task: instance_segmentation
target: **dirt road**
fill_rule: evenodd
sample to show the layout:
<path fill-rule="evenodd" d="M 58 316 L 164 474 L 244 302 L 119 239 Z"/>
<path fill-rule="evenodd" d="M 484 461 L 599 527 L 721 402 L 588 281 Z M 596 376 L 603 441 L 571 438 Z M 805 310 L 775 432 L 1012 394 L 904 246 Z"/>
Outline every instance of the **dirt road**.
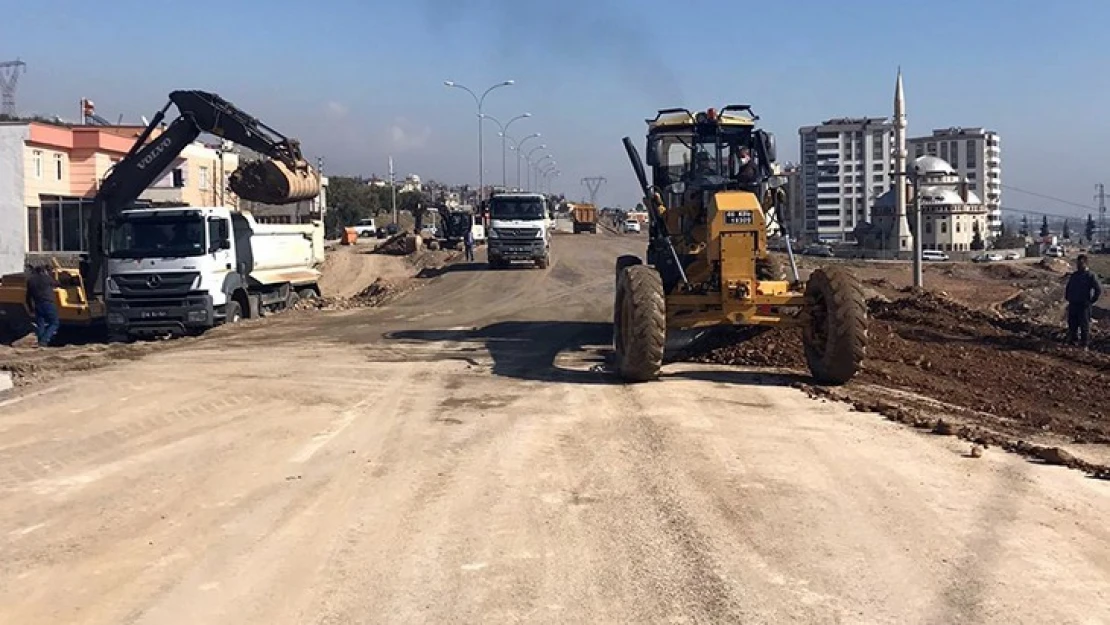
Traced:
<path fill-rule="evenodd" d="M 835 403 L 811 400 L 777 376 L 708 365 L 671 365 L 660 382 L 625 388 L 598 370 L 608 338 L 613 257 L 642 247 L 642 239 L 601 234 L 558 237 L 551 269 L 489 272 L 482 265 L 452 264 L 428 285 L 383 308 L 287 315 L 90 372 L 0 403 L 0 623 L 569 623 L 626 622 L 1017 623 L 1110 621 L 1110 497 L 1106 483 L 990 450 L 975 460 L 958 439 L 933 437 Z"/>

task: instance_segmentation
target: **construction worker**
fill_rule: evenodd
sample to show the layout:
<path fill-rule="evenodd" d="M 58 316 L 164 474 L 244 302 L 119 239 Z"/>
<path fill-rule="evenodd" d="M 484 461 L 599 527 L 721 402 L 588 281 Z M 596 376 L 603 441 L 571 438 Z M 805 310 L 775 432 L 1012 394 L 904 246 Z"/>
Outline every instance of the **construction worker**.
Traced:
<path fill-rule="evenodd" d="M 468 262 L 472 262 L 475 260 L 474 249 L 474 243 L 473 226 L 472 228 L 467 229 L 464 236 L 464 244 L 466 260 Z"/>
<path fill-rule="evenodd" d="M 59 328 L 60 322 L 57 308 L 55 304 L 55 290 L 58 286 L 53 276 L 45 267 L 40 265 L 30 268 L 27 284 L 27 303 L 34 310 L 37 342 L 39 347 L 47 347 Z"/>
<path fill-rule="evenodd" d="M 1088 258 L 1086 254 L 1080 254 L 1076 260 L 1076 271 L 1072 273 L 1066 285 L 1065 298 L 1068 303 L 1067 316 L 1068 326 L 1067 343 L 1073 345 L 1078 341 L 1079 345 L 1086 349 L 1089 343 L 1091 315 L 1093 304 L 1100 298 L 1102 291 L 1098 278 L 1088 267 Z"/>

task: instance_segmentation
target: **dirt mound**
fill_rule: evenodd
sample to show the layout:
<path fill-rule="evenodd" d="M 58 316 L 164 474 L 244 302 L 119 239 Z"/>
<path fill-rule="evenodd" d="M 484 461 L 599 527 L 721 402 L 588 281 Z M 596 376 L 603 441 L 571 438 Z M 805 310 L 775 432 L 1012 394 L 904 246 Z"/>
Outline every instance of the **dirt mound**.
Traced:
<path fill-rule="evenodd" d="M 297 303 L 296 310 L 322 310 L 327 311 L 377 307 L 382 305 L 401 294 L 409 291 L 416 287 L 415 281 L 406 279 L 400 280 L 379 278 L 354 295 L 341 297 L 325 297 L 308 300 L 303 300 Z"/>
<path fill-rule="evenodd" d="M 981 273 L 988 278 L 998 280 L 1010 280 L 1023 279 L 1028 277 L 1030 273 L 1029 268 L 1019 264 L 1004 263 L 1002 264 L 987 264 L 981 266 Z"/>
<path fill-rule="evenodd" d="M 1035 265 L 1040 268 L 1058 274 L 1065 274 L 1071 272 L 1073 269 L 1071 264 L 1066 260 L 1059 258 L 1042 257 Z"/>
<path fill-rule="evenodd" d="M 871 317 L 869 357 L 862 372 L 850 385 L 836 391 L 841 398 L 868 406 L 886 406 L 885 414 L 895 413 L 908 422 L 954 410 L 974 429 L 994 432 L 1015 445 L 1024 439 L 1045 434 L 1060 434 L 1078 443 L 1110 443 L 1110 412 L 1105 399 L 1110 396 L 1110 333 L 1096 328 L 1090 352 L 1063 345 L 1064 329 L 1027 319 L 972 309 L 946 297 L 931 293 L 913 293 L 892 301 L 870 300 Z M 721 338 L 693 359 L 701 362 L 805 369 L 800 337 L 796 330 L 777 329 L 758 334 Z M 932 401 L 916 402 L 905 397 L 894 400 L 881 389 L 903 390 Z"/>
<path fill-rule="evenodd" d="M 378 278 L 399 279 L 415 275 L 410 266 L 403 258 L 374 254 L 365 246 L 342 246 L 329 251 L 321 271 L 322 275 L 319 284 L 323 297 L 351 298 L 370 287 Z"/>

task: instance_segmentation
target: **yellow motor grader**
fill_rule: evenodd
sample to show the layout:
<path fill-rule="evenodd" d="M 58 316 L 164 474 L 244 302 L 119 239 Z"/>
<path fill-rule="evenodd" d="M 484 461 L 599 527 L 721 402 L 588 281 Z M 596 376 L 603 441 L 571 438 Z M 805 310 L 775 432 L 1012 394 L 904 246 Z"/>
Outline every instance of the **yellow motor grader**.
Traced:
<path fill-rule="evenodd" d="M 858 281 L 842 268 L 817 268 L 803 285 L 787 241 L 792 279 L 786 279 L 777 261 L 768 254 L 767 233 L 769 222 L 778 218 L 785 203 L 784 181 L 775 174 L 776 147 L 773 135 L 756 127 L 757 117 L 749 105 L 729 105 L 718 111 L 713 108 L 693 113 L 685 109 L 665 109 L 647 121 L 647 161 L 652 177 L 650 183 L 636 147 L 628 137 L 622 139 L 649 208 L 649 243 L 645 259 L 623 255 L 616 261 L 616 288 L 613 323 L 616 370 L 625 381 L 642 382 L 659 377 L 669 332 L 738 325 L 801 326 L 806 361 L 817 383 L 844 384 L 857 373 L 867 352 L 867 306 Z"/>

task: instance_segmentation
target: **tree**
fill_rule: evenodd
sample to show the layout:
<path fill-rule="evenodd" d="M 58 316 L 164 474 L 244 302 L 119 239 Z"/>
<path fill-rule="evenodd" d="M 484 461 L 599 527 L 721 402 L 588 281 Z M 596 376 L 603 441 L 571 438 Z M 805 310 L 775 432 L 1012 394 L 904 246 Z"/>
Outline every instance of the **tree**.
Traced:
<path fill-rule="evenodd" d="M 1096 228 L 1096 224 L 1091 214 L 1088 214 L 1087 221 L 1085 227 L 1085 238 L 1089 241 L 1093 241 Z"/>
<path fill-rule="evenodd" d="M 1019 235 L 1022 237 L 1026 237 L 1030 236 L 1030 231 L 1029 224 L 1027 216 L 1023 215 L 1021 220 L 1021 224 L 1019 230 Z"/>
<path fill-rule="evenodd" d="M 380 195 L 361 178 L 330 176 L 328 188 L 328 210 L 325 216 L 325 229 L 330 236 L 337 236 L 343 227 L 352 225 L 360 219 L 374 217 L 382 211 Z"/>
<path fill-rule="evenodd" d="M 1047 214 L 1043 218 L 1041 228 L 1039 233 L 1041 237 L 1048 237 L 1051 233 L 1048 223 Z"/>
<path fill-rule="evenodd" d="M 1066 240 L 1070 240 L 1071 236 L 1071 232 L 1069 222 L 1068 220 L 1065 220 L 1063 225 L 1062 234 L 1062 238 Z"/>
<path fill-rule="evenodd" d="M 973 227 L 974 232 L 971 244 L 971 249 L 977 251 L 985 249 L 985 245 L 980 230 L 979 222 L 975 220 Z"/>
<path fill-rule="evenodd" d="M 998 239 L 1003 239 L 1008 238 L 1009 234 L 1007 226 L 1004 220 L 1000 224 Z"/>

